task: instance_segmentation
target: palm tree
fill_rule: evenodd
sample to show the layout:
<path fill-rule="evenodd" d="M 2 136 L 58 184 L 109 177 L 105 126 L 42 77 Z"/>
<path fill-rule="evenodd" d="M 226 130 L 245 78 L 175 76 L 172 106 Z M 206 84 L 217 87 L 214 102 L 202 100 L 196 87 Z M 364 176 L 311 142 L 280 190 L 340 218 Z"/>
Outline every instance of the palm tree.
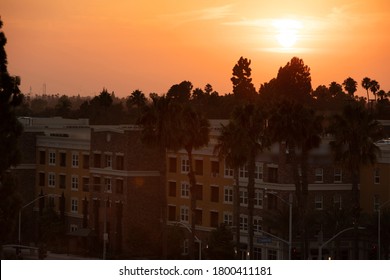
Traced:
<path fill-rule="evenodd" d="M 253 225 L 254 199 L 255 195 L 255 165 L 256 155 L 264 149 L 270 146 L 269 144 L 266 126 L 266 120 L 264 112 L 258 107 L 253 104 L 248 104 L 242 106 L 236 107 L 233 113 L 230 121 L 236 126 L 240 128 L 238 137 L 241 137 L 241 142 L 244 148 L 243 152 L 246 159 L 246 165 L 248 169 L 248 182 L 247 186 L 248 194 L 248 240 L 250 258 L 253 259 L 253 236 L 254 238 Z"/>
<path fill-rule="evenodd" d="M 374 94 L 374 99 L 376 102 L 377 97 L 376 99 L 376 93 L 380 88 L 380 87 L 379 83 L 375 80 L 371 80 L 370 87 L 371 88 L 369 88 L 372 93 Z"/>
<path fill-rule="evenodd" d="M 364 106 L 361 102 L 354 101 L 354 102 L 346 105 L 340 115 L 335 115 L 331 120 L 329 131 L 335 139 L 330 142 L 331 149 L 333 150 L 335 161 L 345 166 L 349 171 L 352 177 L 352 187 L 353 223 L 356 228 L 355 244 L 354 249 L 354 255 L 357 260 L 359 256 L 358 247 L 357 229 L 359 221 L 360 211 L 359 190 L 358 186 L 361 166 L 368 164 L 373 164 L 376 160 L 379 149 L 374 143 L 381 138 L 382 132 L 380 124 L 376 121 L 374 117 Z"/>
<path fill-rule="evenodd" d="M 349 77 L 348 78 L 344 80 L 343 84 L 344 88 L 348 93 L 351 97 L 353 97 L 355 92 L 356 92 L 357 88 L 357 83 L 353 78 Z"/>
<path fill-rule="evenodd" d="M 236 245 L 237 251 L 240 247 L 240 224 L 239 220 L 240 216 L 240 208 L 239 185 L 239 168 L 245 165 L 247 152 L 246 150 L 247 146 L 242 143 L 241 131 L 241 127 L 234 122 L 230 122 L 225 126 L 222 125 L 221 135 L 218 138 L 218 143 L 215 147 L 214 152 L 218 154 L 219 158 L 224 159 L 226 165 L 234 170 L 234 193 L 233 197 L 234 207 L 234 224 L 236 232 Z"/>
<path fill-rule="evenodd" d="M 305 259 L 308 252 L 308 243 L 306 233 L 307 198 L 308 196 L 308 158 L 310 150 L 318 146 L 320 142 L 320 134 L 322 130 L 322 117 L 315 115 L 314 111 L 307 108 L 300 104 L 289 101 L 283 101 L 274 108 L 269 121 L 272 140 L 278 142 L 284 142 L 290 158 L 299 214 L 300 228 L 302 240 L 302 254 Z M 298 173 L 301 168 L 301 175 Z M 298 153 L 300 151 L 300 157 Z"/>
<path fill-rule="evenodd" d="M 363 79 L 361 84 L 364 89 L 366 89 L 367 93 L 367 103 L 369 103 L 369 93 L 368 89 L 369 91 L 371 84 L 371 79 L 367 77 L 363 78 Z"/>
<path fill-rule="evenodd" d="M 146 98 L 143 92 L 137 89 L 138 90 L 133 91 L 130 96 L 126 99 L 126 105 L 129 111 L 134 106 L 136 106 L 138 110 L 138 118 L 142 117 L 141 116 L 142 109 L 146 104 Z"/>

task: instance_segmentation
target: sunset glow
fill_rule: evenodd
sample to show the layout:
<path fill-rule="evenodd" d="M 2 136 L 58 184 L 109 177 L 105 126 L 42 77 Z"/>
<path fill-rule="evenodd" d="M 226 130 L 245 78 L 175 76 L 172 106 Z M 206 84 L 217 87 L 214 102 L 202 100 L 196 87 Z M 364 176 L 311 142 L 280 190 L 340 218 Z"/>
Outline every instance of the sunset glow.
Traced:
<path fill-rule="evenodd" d="M 95 95 L 104 87 L 120 96 L 126 96 L 135 89 L 163 94 L 174 84 L 188 79 L 197 87 L 204 87 L 208 82 L 221 94 L 232 92 L 231 75 L 233 66 L 241 56 L 251 59 L 253 82 L 256 88 L 276 76 L 277 70 L 295 56 L 301 57 L 311 69 L 313 88 L 321 84 L 328 85 L 333 81 L 340 83 L 349 76 L 360 82 L 366 76 L 377 80 L 385 91 L 390 90 L 388 75 L 390 71 L 390 37 L 388 33 L 390 26 L 390 1 L 383 0 L 363 1 L 342 0 L 306 1 L 224 1 L 180 1 L 176 0 L 158 1 L 87 0 L 83 1 L 69 0 L 50 1 L 46 0 L 2 0 L 0 15 L 4 24 L 3 28 L 8 40 L 6 47 L 10 73 L 21 76 L 22 82 L 21 88 L 24 93 L 42 94 L 44 90 L 48 93 Z M 357 94 L 365 96 L 365 90 L 359 87 Z"/>

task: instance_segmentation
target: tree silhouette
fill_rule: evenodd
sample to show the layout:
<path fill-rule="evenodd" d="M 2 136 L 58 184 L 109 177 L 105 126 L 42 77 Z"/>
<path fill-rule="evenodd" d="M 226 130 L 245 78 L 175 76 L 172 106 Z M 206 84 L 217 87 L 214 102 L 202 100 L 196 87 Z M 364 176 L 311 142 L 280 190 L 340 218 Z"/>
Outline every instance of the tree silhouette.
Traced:
<path fill-rule="evenodd" d="M 241 57 L 237 63 L 233 68 L 233 76 L 231 80 L 233 84 L 233 94 L 240 100 L 244 101 L 249 102 L 253 101 L 256 95 L 256 91 L 253 85 L 251 75 L 251 69 L 250 67 L 251 61 L 246 58 Z"/>
<path fill-rule="evenodd" d="M 367 102 L 368 104 L 370 100 L 369 97 L 369 90 L 371 86 L 371 79 L 367 77 L 364 77 L 361 84 L 364 89 L 366 89 L 367 95 Z"/>
<path fill-rule="evenodd" d="M 355 92 L 356 92 L 357 88 L 357 83 L 353 78 L 349 77 L 348 78 L 344 80 L 343 84 L 344 88 L 348 93 L 349 95 L 353 97 Z"/>

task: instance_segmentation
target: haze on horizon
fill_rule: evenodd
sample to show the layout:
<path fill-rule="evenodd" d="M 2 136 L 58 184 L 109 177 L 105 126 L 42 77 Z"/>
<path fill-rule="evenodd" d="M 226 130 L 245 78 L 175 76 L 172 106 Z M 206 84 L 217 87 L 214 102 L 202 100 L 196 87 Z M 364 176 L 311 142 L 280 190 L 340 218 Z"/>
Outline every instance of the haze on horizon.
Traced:
<path fill-rule="evenodd" d="M 275 77 L 279 68 L 284 65 L 294 56 L 301 58 L 311 69 L 313 89 L 322 84 L 328 85 L 333 81 L 341 83 L 350 76 L 359 83 L 357 95 L 366 95 L 360 84 L 362 79 L 367 76 L 378 81 L 382 89 L 389 92 L 390 52 L 390 2 L 385 0 L 362 1 L 338 0 L 316 1 L 243 1 L 207 0 L 189 1 L 170 0 L 162 1 L 86 0 L 82 1 L 70 0 L 2 0 L 1 17 L 4 23 L 3 30 L 7 38 L 8 69 L 11 75 L 21 76 L 22 81 L 21 90 L 25 93 L 42 94 L 44 84 L 48 94 L 97 95 L 104 87 L 123 98 L 138 88 L 146 94 L 152 92 L 163 94 L 173 85 L 185 80 L 191 81 L 195 87 L 203 87 L 209 82 L 221 95 L 232 91 L 231 77 L 233 67 L 241 56 L 251 59 L 252 77 L 255 88 Z"/>

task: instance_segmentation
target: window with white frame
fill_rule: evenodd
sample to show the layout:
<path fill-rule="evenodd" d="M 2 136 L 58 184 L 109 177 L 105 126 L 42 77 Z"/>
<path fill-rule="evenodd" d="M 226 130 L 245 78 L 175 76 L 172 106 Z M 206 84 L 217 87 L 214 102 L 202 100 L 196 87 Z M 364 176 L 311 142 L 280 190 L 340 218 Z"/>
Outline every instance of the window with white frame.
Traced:
<path fill-rule="evenodd" d="M 56 177 L 55 173 L 50 172 L 49 174 L 48 172 L 48 186 L 51 187 L 55 187 L 56 183 Z"/>
<path fill-rule="evenodd" d="M 244 167 L 240 167 L 239 170 L 239 178 L 243 179 L 248 178 L 248 171 L 247 166 L 242 166 Z"/>
<path fill-rule="evenodd" d="M 110 177 L 106 177 L 105 179 L 104 177 L 104 184 L 106 192 L 111 193 L 112 191 L 112 179 Z"/>
<path fill-rule="evenodd" d="M 375 168 L 374 171 L 374 184 L 380 184 L 380 170 L 379 168 Z"/>
<path fill-rule="evenodd" d="M 224 212 L 223 215 L 223 223 L 228 226 L 232 226 L 233 224 L 233 214 L 230 212 Z"/>
<path fill-rule="evenodd" d="M 78 199 L 76 198 L 71 198 L 71 212 L 74 213 L 78 213 Z"/>
<path fill-rule="evenodd" d="M 254 247 L 253 250 L 253 255 L 254 253 L 253 258 L 255 260 L 261 260 L 262 258 L 262 249 L 259 247 Z"/>
<path fill-rule="evenodd" d="M 254 216 L 256 217 L 253 217 L 253 229 L 255 233 L 260 233 L 262 229 L 262 218 L 258 216 Z"/>
<path fill-rule="evenodd" d="M 240 230 L 243 231 L 247 231 L 248 229 L 248 216 L 246 215 L 240 215 Z"/>
<path fill-rule="evenodd" d="M 256 163 L 255 170 L 255 180 L 261 180 L 259 181 L 263 180 L 263 164 L 261 163 Z"/>
<path fill-rule="evenodd" d="M 188 173 L 190 169 L 190 165 L 189 160 L 188 158 L 181 158 L 181 173 Z"/>
<path fill-rule="evenodd" d="M 76 232 L 78 230 L 78 226 L 75 224 L 70 224 L 70 232 Z"/>
<path fill-rule="evenodd" d="M 245 206 L 248 205 L 248 194 L 247 190 L 243 189 L 240 189 L 239 193 L 240 197 L 240 204 L 241 206 Z"/>
<path fill-rule="evenodd" d="M 108 154 L 106 154 L 105 157 L 105 167 L 108 168 L 112 168 L 112 155 Z"/>
<path fill-rule="evenodd" d="M 255 190 L 254 205 L 255 208 L 262 208 L 263 206 L 263 191 L 259 190 Z"/>
<path fill-rule="evenodd" d="M 316 168 L 315 171 L 315 182 L 318 183 L 323 183 L 323 168 Z"/>
<path fill-rule="evenodd" d="M 380 206 L 380 196 L 376 194 L 375 194 L 373 198 L 373 207 L 374 211 L 378 211 L 378 210 Z"/>
<path fill-rule="evenodd" d="M 232 178 L 234 175 L 234 169 L 230 168 L 225 161 L 224 165 L 225 169 L 224 167 L 224 177 L 228 178 Z"/>
<path fill-rule="evenodd" d="M 56 163 L 56 152 L 54 151 L 50 151 L 49 154 L 49 165 L 55 165 Z"/>
<path fill-rule="evenodd" d="M 333 204 L 335 209 L 342 209 L 342 196 L 339 194 L 335 194 L 333 197 Z"/>
<path fill-rule="evenodd" d="M 272 249 L 268 249 L 267 252 L 267 259 L 270 260 L 276 260 L 277 258 L 277 250 Z"/>
<path fill-rule="evenodd" d="M 73 153 L 72 154 L 72 167 L 76 168 L 79 167 L 79 154 L 75 152 Z"/>
<path fill-rule="evenodd" d="M 189 240 L 187 239 L 186 238 L 183 242 L 183 246 L 182 255 L 188 255 L 189 253 Z"/>
<path fill-rule="evenodd" d="M 323 195 L 317 194 L 315 196 L 315 209 L 318 210 L 322 210 L 323 208 Z"/>
<path fill-rule="evenodd" d="M 233 187 L 229 186 L 225 186 L 224 189 L 224 203 L 228 203 L 229 204 L 233 203 Z"/>
<path fill-rule="evenodd" d="M 187 206 L 181 206 L 180 209 L 180 222 L 187 223 L 189 222 L 189 207 Z"/>
<path fill-rule="evenodd" d="M 77 175 L 72 175 L 71 180 L 71 189 L 74 190 L 78 190 L 79 183 L 79 179 Z"/>
<path fill-rule="evenodd" d="M 181 197 L 185 198 L 189 198 L 190 194 L 190 188 L 189 183 L 185 182 L 181 182 Z"/>
<path fill-rule="evenodd" d="M 334 171 L 334 183 L 342 183 L 342 169 L 340 168 L 335 168 Z"/>

